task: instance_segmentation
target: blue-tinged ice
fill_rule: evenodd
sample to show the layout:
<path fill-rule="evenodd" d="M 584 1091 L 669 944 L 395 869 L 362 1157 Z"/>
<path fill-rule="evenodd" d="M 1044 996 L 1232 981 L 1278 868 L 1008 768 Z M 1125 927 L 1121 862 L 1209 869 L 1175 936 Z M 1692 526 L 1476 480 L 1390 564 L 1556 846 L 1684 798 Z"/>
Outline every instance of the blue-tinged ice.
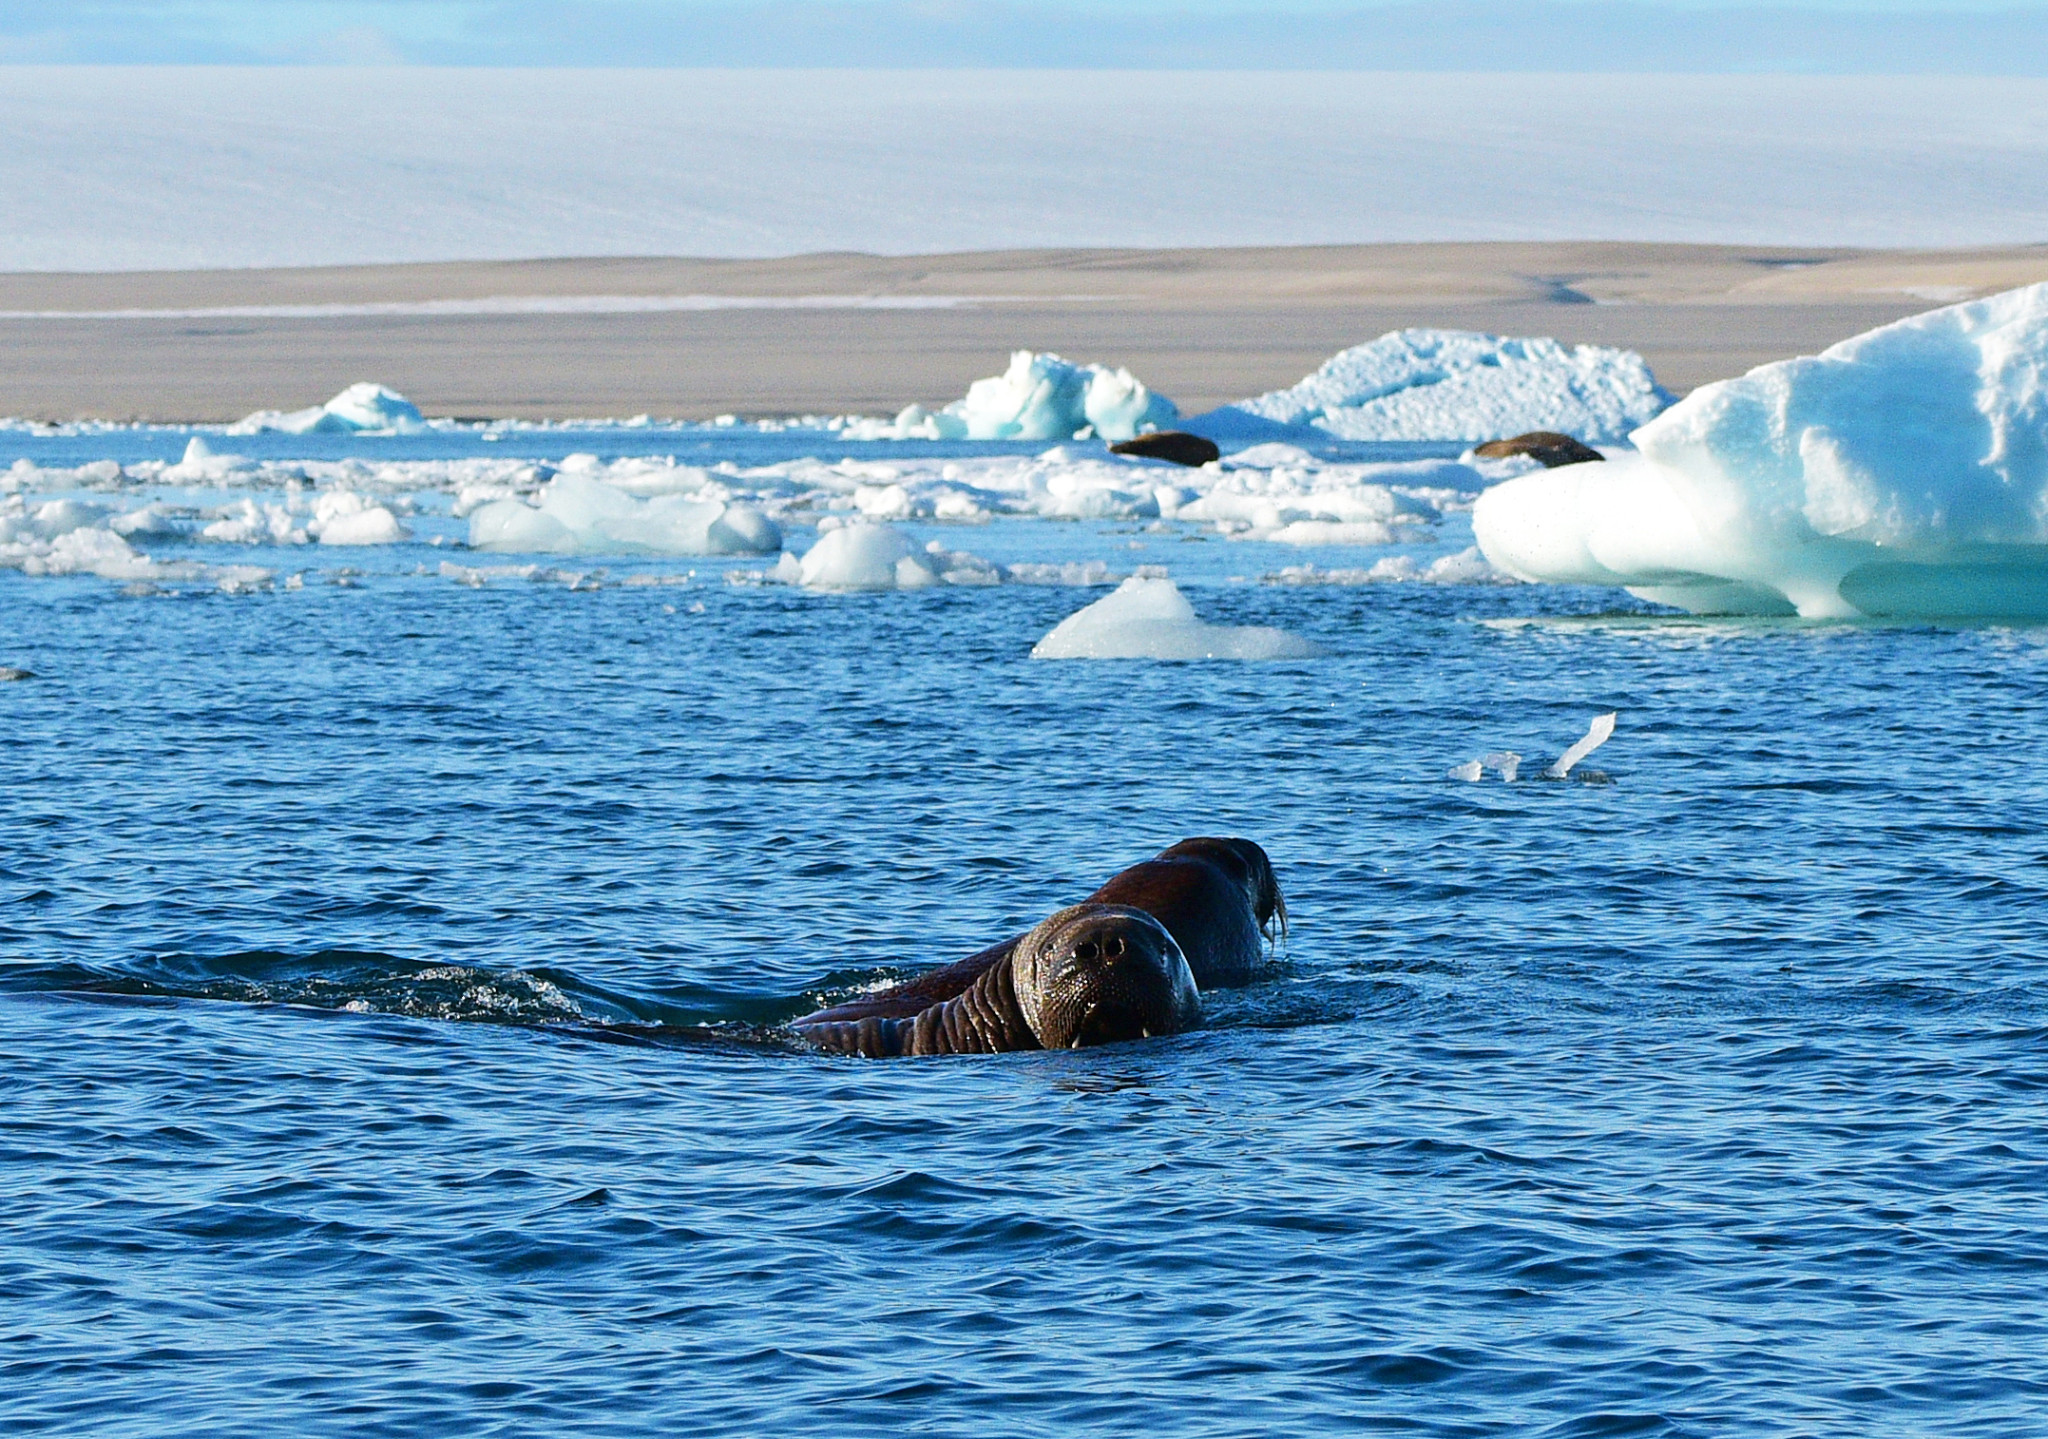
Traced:
<path fill-rule="evenodd" d="M 1526 580 L 1625 586 L 1640 596 L 1699 613 L 1795 614 L 1810 617 L 2048 617 L 2048 283 L 1924 313 L 1846 340 L 1817 355 L 1778 362 L 1700 389 L 1631 436 L 1641 455 L 1525 475 L 1488 490 L 1474 509 L 1474 534 L 1490 562 Z"/>
<path fill-rule="evenodd" d="M 1562 431 L 1590 444 L 1614 443 L 1673 403 L 1639 354 L 1595 345 L 1566 346 L 1550 338 L 1511 338 L 1458 330 L 1411 329 L 1392 332 L 1337 354 L 1297 385 L 1225 406 L 1189 422 L 1188 428 L 1221 440 L 1277 438 L 1305 430 L 1354 441 L 1477 441 L 1539 430 Z"/>
<path fill-rule="evenodd" d="M 315 433 L 412 432 L 426 427 L 419 409 L 405 397 L 379 383 L 361 382 L 351 385 L 323 405 L 293 412 L 259 411 L 228 428 L 229 434 L 254 434 L 268 431 L 297 434 Z"/>
<path fill-rule="evenodd" d="M 934 412 L 920 405 L 909 406 L 892 421 L 853 421 L 845 431 L 850 437 L 863 439 L 1048 440 L 1095 437 L 1111 442 L 1127 440 L 1142 432 L 1164 428 L 1179 420 L 1179 411 L 1171 400 L 1153 392 L 1126 369 L 1068 362 L 1056 354 L 1016 350 L 1005 373 L 972 382 L 964 397 Z"/>
<path fill-rule="evenodd" d="M 1137 575 L 1125 581 L 1112 594 L 1069 616 L 1039 641 L 1030 654 L 1038 659 L 1274 660 L 1312 658 L 1324 653 L 1319 646 L 1301 637 L 1275 628 L 1223 626 L 1202 622 L 1172 579 L 1156 575 Z"/>
<path fill-rule="evenodd" d="M 469 512 L 469 544 L 473 549 L 525 553 L 647 553 L 701 555 L 771 553 L 782 546 L 782 529 L 756 507 L 713 498 L 697 498 L 671 493 L 641 499 L 585 474 L 564 471 L 556 476 L 531 499 L 505 498 L 483 504 Z"/>

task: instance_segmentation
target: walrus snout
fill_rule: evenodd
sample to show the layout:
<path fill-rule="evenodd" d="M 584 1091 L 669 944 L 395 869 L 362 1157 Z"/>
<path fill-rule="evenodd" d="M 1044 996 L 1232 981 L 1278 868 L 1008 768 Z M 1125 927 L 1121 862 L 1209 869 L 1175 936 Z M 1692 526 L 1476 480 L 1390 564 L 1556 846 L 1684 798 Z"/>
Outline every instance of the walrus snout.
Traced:
<path fill-rule="evenodd" d="M 1119 906 L 1088 904 L 1058 912 L 1020 941 L 1014 956 L 1016 994 L 1026 1022 L 1044 1048 L 1072 1048 L 1177 1033 L 1191 1026 L 1199 1016 L 1199 996 L 1186 958 L 1169 932 L 1149 913 Z"/>

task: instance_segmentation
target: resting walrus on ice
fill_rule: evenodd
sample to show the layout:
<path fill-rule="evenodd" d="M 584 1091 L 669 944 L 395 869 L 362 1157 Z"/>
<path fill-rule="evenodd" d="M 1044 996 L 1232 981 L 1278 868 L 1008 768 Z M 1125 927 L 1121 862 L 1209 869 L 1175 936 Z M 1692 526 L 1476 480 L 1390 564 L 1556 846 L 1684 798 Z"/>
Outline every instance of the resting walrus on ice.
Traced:
<path fill-rule="evenodd" d="M 1262 939 L 1286 928 L 1286 909 L 1268 857 L 1256 843 L 1236 838 L 1192 838 L 1120 873 L 1081 903 L 1057 912 L 1029 932 L 891 988 L 815 1012 L 792 1022 L 802 1037 L 822 1048 L 874 1058 L 1079 1047 L 1181 1032 L 1199 1018 L 1201 989 L 1248 984 L 1259 966 Z"/>

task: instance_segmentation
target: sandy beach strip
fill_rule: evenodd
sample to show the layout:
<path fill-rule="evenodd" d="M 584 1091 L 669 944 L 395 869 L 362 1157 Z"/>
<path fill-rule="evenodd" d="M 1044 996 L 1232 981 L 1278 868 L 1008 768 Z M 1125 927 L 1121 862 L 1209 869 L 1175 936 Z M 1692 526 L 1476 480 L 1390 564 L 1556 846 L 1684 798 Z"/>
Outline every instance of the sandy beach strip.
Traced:
<path fill-rule="evenodd" d="M 389 383 L 435 415 L 531 418 L 885 413 L 913 401 L 947 401 L 1023 347 L 1126 366 L 1191 412 L 1294 382 L 1334 352 L 1397 327 L 1431 325 L 1624 346 L 1643 352 L 1667 387 L 1681 391 L 1935 305 L 2048 278 L 2048 246 L 1962 251 L 1870 251 L 1586 242 L 1433 244 L 1174 250 L 1035 250 L 904 257 L 830 253 L 769 260 L 579 259 L 256 270 L 0 275 L 0 413 L 38 419 L 232 420 L 253 410 L 314 404 L 359 379 Z"/>

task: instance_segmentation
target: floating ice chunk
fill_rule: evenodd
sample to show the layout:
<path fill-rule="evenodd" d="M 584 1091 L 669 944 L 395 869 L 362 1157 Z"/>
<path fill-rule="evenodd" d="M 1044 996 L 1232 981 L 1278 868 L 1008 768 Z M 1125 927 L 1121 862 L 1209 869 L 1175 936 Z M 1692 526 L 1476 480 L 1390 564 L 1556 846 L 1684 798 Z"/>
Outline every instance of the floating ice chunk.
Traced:
<path fill-rule="evenodd" d="M 172 518 L 169 507 L 160 502 L 151 502 L 135 510 L 115 516 L 108 521 L 108 527 L 115 533 L 125 538 L 149 538 L 153 539 L 182 538 L 187 530 Z"/>
<path fill-rule="evenodd" d="M 511 552 L 578 553 L 745 554 L 771 552 L 782 545 L 781 528 L 755 507 L 713 499 L 693 499 L 667 492 L 642 501 L 604 482 L 589 477 L 565 468 L 529 504 L 513 497 L 482 504 L 469 513 L 471 548 Z"/>
<path fill-rule="evenodd" d="M 912 543 L 902 532 L 883 524 L 851 524 L 823 533 L 816 544 L 802 559 L 797 568 L 797 582 L 809 588 L 869 590 L 922 587 L 936 582 L 936 575 L 918 560 Z"/>
<path fill-rule="evenodd" d="M 306 529 L 296 524 L 288 506 L 260 504 L 253 499 L 245 498 L 235 505 L 215 513 L 216 517 L 199 531 L 199 539 L 219 543 L 250 544 L 270 543 L 285 544 L 304 544 L 309 537 Z"/>
<path fill-rule="evenodd" d="M 1396 533 L 1385 522 L 1350 522 L 1319 520 L 1301 520 L 1289 523 L 1257 537 L 1269 542 L 1300 546 L 1377 546 L 1395 543 Z"/>
<path fill-rule="evenodd" d="M 389 509 L 349 490 L 334 490 L 322 494 L 316 502 L 312 518 L 305 529 L 324 546 L 363 546 L 389 544 L 410 537 L 410 533 Z"/>
<path fill-rule="evenodd" d="M 381 432 L 403 433 L 424 428 L 425 423 L 420 411 L 407 398 L 380 384 L 361 382 L 351 385 L 322 406 L 293 412 L 259 411 L 227 428 L 228 434 L 250 434 L 272 431 L 296 434 L 323 432 Z"/>
<path fill-rule="evenodd" d="M 437 568 L 440 576 L 472 588 L 483 588 L 491 581 L 501 579 L 517 579 L 536 583 L 556 579 L 558 574 L 553 570 L 536 564 L 469 567 L 443 560 Z"/>
<path fill-rule="evenodd" d="M 402 395 L 382 385 L 366 382 L 350 385 L 322 407 L 329 416 L 356 430 L 408 431 L 423 428 L 423 417 L 417 407 Z"/>
<path fill-rule="evenodd" d="M 1576 742 L 1544 771 L 1545 778 L 1560 780 L 1567 778 L 1574 767 L 1607 741 L 1614 731 L 1617 715 L 1614 711 L 1594 717 L 1591 722 L 1586 735 Z M 1512 780 L 1512 772 L 1503 776 Z"/>
<path fill-rule="evenodd" d="M 1509 338 L 1467 331 L 1410 328 L 1339 353 L 1297 385 L 1226 406 L 1190 421 L 1186 427 L 1214 438 L 1278 437 L 1290 429 L 1308 428 L 1349 440 L 1473 441 L 1540 429 L 1559 430 L 1591 443 L 1616 441 L 1672 403 L 1639 354 L 1590 344 L 1567 347 L 1549 338 Z"/>
<path fill-rule="evenodd" d="M 1322 568 L 1312 565 L 1290 566 L 1262 576 L 1263 582 L 1290 585 L 1321 585 L 1342 586 L 1393 583 L 1453 585 L 1514 583 L 1513 579 L 1489 565 L 1475 546 L 1422 564 L 1407 554 L 1382 558 L 1367 568 Z"/>
<path fill-rule="evenodd" d="M 242 456 L 218 453 L 199 435 L 189 439 L 182 457 L 177 463 L 165 469 L 160 476 L 162 480 L 175 483 L 216 482 L 230 478 L 255 468 L 254 462 Z"/>
<path fill-rule="evenodd" d="M 1512 750 L 1490 753 L 1478 759 L 1465 762 L 1446 771 L 1446 778 L 1459 781 L 1477 783 L 1482 779 L 1485 771 L 1491 769 L 1499 773 L 1503 782 L 1511 783 L 1516 781 L 1522 756 Z"/>
<path fill-rule="evenodd" d="M 1004 570 L 1008 579 L 1017 583 L 1079 587 L 1092 587 L 1118 583 L 1127 578 L 1126 574 L 1113 571 L 1105 561 L 1097 559 L 1083 562 L 1071 561 L 1062 563 L 1042 562 L 1021 562 L 1008 565 Z"/>
<path fill-rule="evenodd" d="M 992 585 L 1000 583 L 1003 575 L 994 565 L 969 553 L 950 551 L 934 541 L 920 551 L 902 531 L 884 523 L 854 522 L 826 530 L 812 549 L 799 560 L 785 553 L 773 577 L 783 582 L 820 590 L 871 590 L 916 589 L 941 584 L 964 585 Z"/>
<path fill-rule="evenodd" d="M 108 510 L 73 498 L 48 501 L 34 511 L 33 522 L 35 531 L 45 537 L 54 539 L 74 531 L 97 525 L 108 518 Z"/>
<path fill-rule="evenodd" d="M 220 591 L 229 594 L 245 594 L 270 587 L 275 577 L 274 571 L 263 567 L 248 565 L 231 565 L 208 568 L 205 577 L 212 579 Z"/>
<path fill-rule="evenodd" d="M 49 540 L 22 538 L 10 542 L 0 541 L 0 565 L 13 565 L 29 576 L 55 576 L 91 573 L 107 579 L 135 582 L 167 578 L 186 578 L 201 572 L 197 565 L 164 565 L 133 549 L 126 540 L 105 527 L 87 526 L 69 529 Z"/>
<path fill-rule="evenodd" d="M 1050 440 L 1078 437 L 1085 432 L 1112 442 L 1132 438 L 1143 429 L 1163 427 L 1178 420 L 1180 414 L 1171 401 L 1152 392 L 1126 369 L 1074 364 L 1056 355 L 1019 350 L 1002 375 L 974 381 L 964 398 L 935 413 L 916 405 L 904 409 L 889 426 L 849 424 L 845 432 L 852 438 L 921 438 Z"/>
<path fill-rule="evenodd" d="M 1030 656 L 1039 659 L 1280 660 L 1318 657 L 1324 651 L 1302 638 L 1275 628 L 1219 626 L 1202 622 L 1172 579 L 1134 575 L 1110 595 L 1069 616 L 1039 641 Z"/>
<path fill-rule="evenodd" d="M 1482 495 L 1473 513 L 1474 533 L 1490 561 L 1527 580 L 1624 585 L 1641 596 L 1701 613 L 1797 614 L 1817 618 L 1858 616 L 2048 616 L 2048 284 L 1908 318 L 1840 343 L 1818 355 L 1775 363 L 1700 389 L 1633 435 L 1641 458 L 1541 472 L 1507 481 Z"/>

